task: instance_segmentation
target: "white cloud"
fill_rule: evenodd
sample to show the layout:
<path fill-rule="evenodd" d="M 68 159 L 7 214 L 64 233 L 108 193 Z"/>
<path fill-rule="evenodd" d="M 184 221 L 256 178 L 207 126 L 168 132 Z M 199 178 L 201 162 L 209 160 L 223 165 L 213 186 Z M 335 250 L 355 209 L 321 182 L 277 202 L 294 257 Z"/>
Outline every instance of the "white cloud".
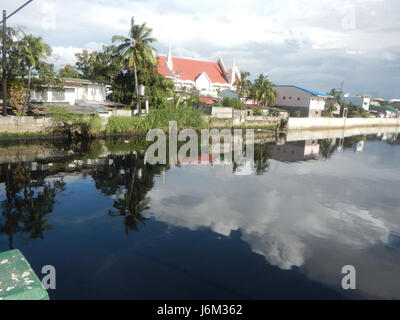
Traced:
<path fill-rule="evenodd" d="M 330 0 L 310 1 L 290 0 L 286 1 L 272 0 L 266 5 L 263 0 L 249 1 L 212 1 L 190 2 L 182 0 L 137 1 L 121 0 L 94 1 L 74 0 L 67 1 L 55 0 L 48 0 L 44 2 L 33 2 L 16 15 L 10 19 L 10 24 L 23 24 L 31 31 L 44 36 L 47 42 L 56 47 L 73 48 L 83 48 L 88 43 L 110 43 L 113 34 L 127 34 L 130 18 L 133 14 L 139 23 L 146 22 L 154 31 L 154 35 L 158 40 L 156 47 L 164 54 L 170 40 L 173 41 L 174 54 L 205 59 L 214 59 L 222 53 L 229 62 L 234 55 L 241 68 L 251 71 L 253 75 L 263 72 L 279 79 L 285 77 L 283 82 L 292 83 L 300 78 L 299 68 L 309 68 L 312 72 L 317 68 L 315 79 L 307 79 L 302 83 L 296 84 L 310 86 L 322 92 L 338 85 L 333 79 L 342 80 L 349 86 L 348 91 L 379 91 L 378 94 L 392 97 L 400 94 L 400 89 L 394 85 L 398 79 L 398 72 L 392 68 L 399 61 L 400 45 L 397 40 L 400 30 L 400 5 L 398 1 L 384 0 Z M 355 70 L 349 75 L 335 66 L 339 59 L 342 64 L 353 66 L 358 63 L 360 69 Z M 24 1 L 4 0 L 4 6 L 10 12 Z M 71 62 L 71 49 L 58 49 L 61 55 Z M 353 27 L 344 26 L 344 20 L 354 11 Z M 384 83 L 380 77 L 366 77 L 372 72 L 379 75 L 379 71 L 385 72 Z M 293 55 L 297 55 L 297 66 L 287 62 Z M 358 83 L 350 79 L 353 75 L 364 81 Z M 316 65 L 314 57 L 323 61 L 321 66 Z M 333 73 L 329 80 L 324 79 L 328 73 Z M 281 70 L 281 74 L 271 72 L 272 69 Z"/>

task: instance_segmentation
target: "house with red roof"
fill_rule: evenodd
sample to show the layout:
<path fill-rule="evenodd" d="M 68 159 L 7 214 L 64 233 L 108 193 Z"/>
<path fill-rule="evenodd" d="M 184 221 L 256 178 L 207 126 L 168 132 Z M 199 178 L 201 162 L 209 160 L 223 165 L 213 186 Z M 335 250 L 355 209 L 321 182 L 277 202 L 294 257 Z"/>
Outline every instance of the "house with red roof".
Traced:
<path fill-rule="evenodd" d="M 171 52 L 171 46 L 167 56 L 157 56 L 158 64 L 158 72 L 174 82 L 176 91 L 185 88 L 191 89 L 194 88 L 205 94 L 207 94 L 215 95 L 218 89 L 222 91 L 225 89 L 235 90 L 236 89 L 235 85 L 240 78 L 240 74 L 233 61 L 233 64 L 230 70 L 227 70 L 221 57 L 217 62 L 213 62 L 182 58 L 173 58 Z"/>

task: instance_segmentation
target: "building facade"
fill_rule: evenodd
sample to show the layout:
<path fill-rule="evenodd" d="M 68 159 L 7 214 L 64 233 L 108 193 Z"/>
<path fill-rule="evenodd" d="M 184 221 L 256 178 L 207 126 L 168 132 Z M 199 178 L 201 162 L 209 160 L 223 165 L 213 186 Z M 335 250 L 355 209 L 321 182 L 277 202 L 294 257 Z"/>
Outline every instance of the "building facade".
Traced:
<path fill-rule="evenodd" d="M 213 62 L 190 59 L 182 58 L 173 58 L 171 52 L 171 46 L 167 56 L 157 56 L 158 66 L 158 72 L 174 82 L 176 91 L 179 91 L 185 88 L 190 89 L 195 89 L 201 92 L 202 95 L 216 97 L 218 90 L 222 91 L 226 89 L 236 90 L 236 84 L 240 77 L 240 73 L 233 61 L 231 69 L 227 70 L 221 57 L 217 62 Z"/>
<path fill-rule="evenodd" d="M 326 100 L 332 96 L 325 94 L 319 92 L 306 89 L 297 86 L 291 85 L 278 85 L 273 87 L 278 95 L 275 105 L 279 108 L 286 110 L 290 113 L 291 116 L 299 115 L 301 117 L 322 117 L 322 112 L 325 108 Z"/>
<path fill-rule="evenodd" d="M 82 79 L 64 78 L 65 83 L 62 90 L 58 90 L 55 88 L 49 87 L 39 92 L 31 91 L 31 102 L 49 104 L 49 103 L 74 105 L 76 101 L 84 101 L 105 102 L 107 96 L 110 92 L 111 86 L 99 81 L 94 81 Z"/>

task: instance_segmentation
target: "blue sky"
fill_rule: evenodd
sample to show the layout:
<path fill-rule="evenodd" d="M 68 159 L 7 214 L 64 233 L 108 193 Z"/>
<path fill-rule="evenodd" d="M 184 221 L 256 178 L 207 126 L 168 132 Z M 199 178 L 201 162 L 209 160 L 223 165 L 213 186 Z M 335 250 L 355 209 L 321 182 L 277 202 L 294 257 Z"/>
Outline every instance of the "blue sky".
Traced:
<path fill-rule="evenodd" d="M 239 69 L 250 71 L 253 78 L 263 71 L 276 84 L 293 84 L 324 92 L 344 82 L 345 91 L 357 94 L 371 94 L 388 98 L 400 98 L 400 0 L 261 0 L 217 0 L 188 1 L 178 0 L 152 0 L 148 1 L 114 0 L 89 1 L 85 0 L 35 0 L 8 21 L 11 26 L 21 25 L 34 34 L 41 35 L 53 48 L 52 62 L 58 67 L 66 63 L 74 63 L 74 53 L 83 49 L 98 50 L 105 44 L 110 44 L 112 35 L 128 33 L 130 16 L 135 16 L 137 23 L 147 22 L 158 41 L 155 46 L 160 54 L 166 54 L 169 41 L 173 41 L 173 56 L 197 58 L 214 61 L 221 55 L 229 68 L 233 57 Z M 2 7 L 11 12 L 26 0 L 2 0 Z"/>

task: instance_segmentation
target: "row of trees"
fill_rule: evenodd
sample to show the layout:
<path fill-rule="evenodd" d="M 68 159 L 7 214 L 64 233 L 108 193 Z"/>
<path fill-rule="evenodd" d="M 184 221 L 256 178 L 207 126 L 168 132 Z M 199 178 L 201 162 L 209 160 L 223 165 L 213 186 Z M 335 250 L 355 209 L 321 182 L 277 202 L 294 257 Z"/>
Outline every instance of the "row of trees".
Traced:
<path fill-rule="evenodd" d="M 51 47 L 43 42 L 42 38 L 28 34 L 21 28 L 7 28 L 7 35 L 6 39 L 8 51 L 7 60 L 7 89 L 9 97 L 9 101 L 15 108 L 19 114 L 23 113 L 29 103 L 31 90 L 40 91 L 46 86 L 51 86 L 61 90 L 63 86 L 63 78 L 70 77 L 105 81 L 113 85 L 111 100 L 133 106 L 141 107 L 138 86 L 142 83 L 146 88 L 146 94 L 153 106 L 163 105 L 167 100 L 166 98 L 173 96 L 173 83 L 158 73 L 156 67 L 157 61 L 153 53 L 155 49 L 151 44 L 157 40 L 151 36 L 152 30 L 145 23 L 138 25 L 132 17 L 128 36 L 115 35 L 112 39 L 112 44 L 103 47 L 103 50 L 91 52 L 84 50 L 76 55 L 77 61 L 75 65 L 66 65 L 56 73 L 53 64 L 47 62 L 51 54 Z"/>
<path fill-rule="evenodd" d="M 26 33 L 23 28 L 12 28 L 8 27 L 6 30 L 6 44 L 8 53 L 6 59 L 6 76 L 8 97 L 10 102 L 14 107 L 18 114 L 23 114 L 26 108 L 29 103 L 31 90 L 41 91 L 44 85 L 52 85 L 56 87 L 62 86 L 61 82 L 58 78 L 53 64 L 47 62 L 47 58 L 49 58 L 52 52 L 51 47 L 45 43 L 41 37 Z M 2 115 L 6 115 L 7 110 L 5 108 Z M 0 66 L 1 76 L 3 73 L 2 66 Z M 1 41 L 1 50 L 3 45 Z"/>
<path fill-rule="evenodd" d="M 102 51 L 89 52 L 85 49 L 80 53 L 76 54 L 77 61 L 75 66 L 67 65 L 58 72 L 61 77 L 69 77 L 102 80 L 111 83 L 113 86 L 112 100 L 121 103 L 133 106 L 137 105 L 141 108 L 140 98 L 138 88 L 140 83 L 146 87 L 146 96 L 148 96 L 150 104 L 154 106 L 159 106 L 164 104 L 168 97 L 173 96 L 173 83 L 158 73 L 157 68 L 157 61 L 153 53 L 156 49 L 151 45 L 157 40 L 152 35 L 152 29 L 147 27 L 146 23 L 140 24 L 136 24 L 133 16 L 131 20 L 131 25 L 127 36 L 117 35 L 112 37 L 112 44 L 103 47 Z"/>
<path fill-rule="evenodd" d="M 252 83 L 248 78 L 250 76 L 250 72 L 242 71 L 240 79 L 237 84 L 237 92 L 241 98 L 246 98 L 255 102 L 265 107 L 269 107 L 275 103 L 278 95 L 274 89 L 273 84 L 268 78 L 268 77 L 261 73 Z"/>
<path fill-rule="evenodd" d="M 352 118 L 368 117 L 368 112 L 360 106 L 355 105 L 352 103 L 346 103 L 342 98 L 343 93 L 335 89 L 330 89 L 332 90 L 328 93 L 332 98 L 327 98 L 324 114 L 324 116 L 332 117 L 337 105 L 341 106 L 341 117 L 343 114 L 343 110 L 346 108 L 348 111 L 347 117 Z"/>

